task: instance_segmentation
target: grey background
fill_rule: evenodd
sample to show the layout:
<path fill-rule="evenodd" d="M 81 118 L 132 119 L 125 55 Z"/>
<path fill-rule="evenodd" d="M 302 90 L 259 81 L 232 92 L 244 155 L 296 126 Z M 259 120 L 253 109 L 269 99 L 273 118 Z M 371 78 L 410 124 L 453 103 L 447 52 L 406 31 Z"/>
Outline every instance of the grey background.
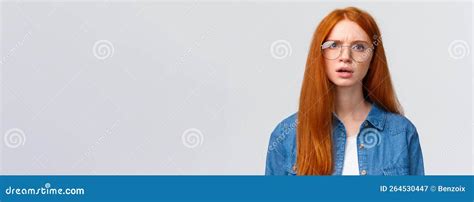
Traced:
<path fill-rule="evenodd" d="M 365 2 L 361 3 L 339 2 L 203 2 L 196 1 L 172 2 L 125 1 L 49 2 L 2 1 L 1 6 L 1 170 L 2 174 L 263 174 L 269 135 L 281 120 L 296 111 L 305 62 L 312 34 L 319 21 L 333 9 L 353 5 L 369 11 L 376 19 L 381 29 L 393 81 L 408 118 L 417 126 L 424 155 L 426 173 L 432 175 L 473 174 L 472 101 L 472 2 Z"/>

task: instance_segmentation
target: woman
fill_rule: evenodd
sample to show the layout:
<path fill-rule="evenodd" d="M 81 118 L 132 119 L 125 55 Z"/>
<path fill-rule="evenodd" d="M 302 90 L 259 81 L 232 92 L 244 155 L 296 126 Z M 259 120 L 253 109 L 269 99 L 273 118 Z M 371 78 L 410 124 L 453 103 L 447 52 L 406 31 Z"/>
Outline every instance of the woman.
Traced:
<path fill-rule="evenodd" d="M 354 7 L 334 10 L 323 19 L 315 31 L 309 52 L 301 92 L 298 112 L 282 121 L 271 134 L 266 163 L 266 175 L 424 175 L 423 157 L 416 128 L 403 114 L 392 85 L 379 29 L 372 17 L 366 12 Z"/>

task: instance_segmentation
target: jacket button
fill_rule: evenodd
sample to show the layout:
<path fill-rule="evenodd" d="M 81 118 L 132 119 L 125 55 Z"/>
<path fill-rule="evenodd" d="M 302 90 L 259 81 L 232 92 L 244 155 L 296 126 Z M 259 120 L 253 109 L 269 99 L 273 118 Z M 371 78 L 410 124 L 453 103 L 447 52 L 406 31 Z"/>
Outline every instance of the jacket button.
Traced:
<path fill-rule="evenodd" d="M 361 149 L 363 149 L 364 148 L 364 144 L 361 143 L 359 147 Z"/>
<path fill-rule="evenodd" d="M 296 172 L 296 167 L 295 164 L 292 168 L 292 170 Z"/>
<path fill-rule="evenodd" d="M 361 173 L 361 175 L 366 175 L 367 173 L 367 171 L 366 170 L 362 170 Z"/>
<path fill-rule="evenodd" d="M 367 126 L 369 124 L 366 122 L 365 121 L 364 126 Z"/>

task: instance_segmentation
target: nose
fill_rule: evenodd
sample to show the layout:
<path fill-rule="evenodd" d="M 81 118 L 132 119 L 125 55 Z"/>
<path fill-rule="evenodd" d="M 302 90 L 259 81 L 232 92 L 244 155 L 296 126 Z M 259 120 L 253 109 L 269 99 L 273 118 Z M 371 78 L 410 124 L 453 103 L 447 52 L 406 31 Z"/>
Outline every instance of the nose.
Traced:
<path fill-rule="evenodd" d="M 341 47 L 341 54 L 339 58 L 340 63 L 341 62 L 348 63 L 352 62 L 350 53 L 351 55 L 350 47 Z"/>

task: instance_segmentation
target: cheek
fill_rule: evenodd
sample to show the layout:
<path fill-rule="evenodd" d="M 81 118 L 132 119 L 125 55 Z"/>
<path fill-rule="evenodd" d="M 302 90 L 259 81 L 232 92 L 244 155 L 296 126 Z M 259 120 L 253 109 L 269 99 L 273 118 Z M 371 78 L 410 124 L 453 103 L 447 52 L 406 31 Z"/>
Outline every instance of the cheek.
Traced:
<path fill-rule="evenodd" d="M 360 79 L 363 79 L 366 75 L 368 71 L 370 64 L 370 62 L 363 62 L 365 63 L 361 63 L 357 65 L 357 69 L 359 70 L 358 72 Z"/>
<path fill-rule="evenodd" d="M 332 76 L 330 75 L 335 74 L 334 71 L 337 67 L 337 63 L 335 61 L 337 60 L 325 60 L 325 65 L 326 73 L 328 76 Z"/>

